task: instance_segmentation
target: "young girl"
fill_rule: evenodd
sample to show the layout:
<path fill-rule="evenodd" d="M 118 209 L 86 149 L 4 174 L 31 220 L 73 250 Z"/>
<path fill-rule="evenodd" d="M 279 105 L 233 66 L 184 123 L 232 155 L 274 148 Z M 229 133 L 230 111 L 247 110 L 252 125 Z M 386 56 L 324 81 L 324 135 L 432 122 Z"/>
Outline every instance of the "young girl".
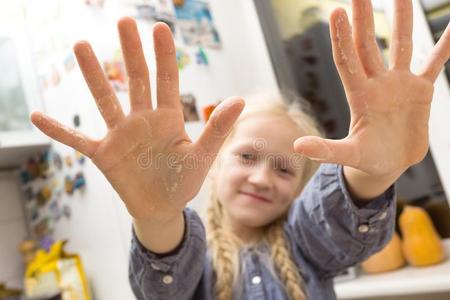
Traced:
<path fill-rule="evenodd" d="M 260 99 L 261 106 L 251 105 L 233 126 L 244 106 L 242 98 L 232 98 L 225 101 L 215 110 L 198 141 L 192 143 L 185 132 L 178 87 L 178 74 L 174 45 L 169 28 L 160 22 L 154 26 L 154 34 L 157 69 L 157 108 L 152 107 L 148 72 L 135 22 L 129 18 L 120 19 L 118 26 L 129 80 L 131 112 L 124 114 L 89 45 L 85 42 L 78 43 L 74 49 L 81 69 L 109 130 L 103 140 L 94 140 L 38 112 L 31 114 L 32 122 L 49 136 L 84 153 L 99 167 L 126 205 L 133 219 L 133 240 L 130 259 L 130 281 L 137 299 L 335 299 L 332 278 L 340 271 L 359 262 L 380 249 L 389 241 L 394 227 L 395 204 L 393 183 L 410 166 L 422 160 L 428 149 L 428 121 L 434 81 L 450 55 L 450 29 L 446 30 L 420 74 L 412 74 L 409 69 L 412 51 L 412 4 L 410 0 L 395 0 L 396 10 L 393 34 L 390 69 L 386 69 L 374 38 L 372 9 L 370 0 L 353 1 L 353 34 L 344 10 L 338 9 L 331 14 L 330 24 L 334 58 L 346 92 L 351 112 L 350 134 L 343 140 L 329 140 L 321 138 L 312 119 L 300 110 L 282 103 L 280 99 L 271 101 Z M 212 191 L 208 213 L 208 243 L 203 225 L 196 212 L 185 207 L 197 193 L 220 149 L 220 155 L 211 171 Z M 312 161 L 323 163 L 310 180 L 315 165 Z"/>

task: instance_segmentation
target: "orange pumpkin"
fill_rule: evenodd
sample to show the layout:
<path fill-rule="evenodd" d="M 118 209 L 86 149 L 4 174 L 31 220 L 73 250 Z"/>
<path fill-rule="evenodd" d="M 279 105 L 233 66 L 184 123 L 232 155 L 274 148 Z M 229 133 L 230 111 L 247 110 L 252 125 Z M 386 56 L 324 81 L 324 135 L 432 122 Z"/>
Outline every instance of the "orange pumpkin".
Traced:
<path fill-rule="evenodd" d="M 399 223 L 403 238 L 402 247 L 406 259 L 412 266 L 426 266 L 436 264 L 442 262 L 446 257 L 443 245 L 441 239 L 434 226 L 429 216 L 424 209 L 419 207 L 405 206 L 399 219 Z"/>
<path fill-rule="evenodd" d="M 366 272 L 372 274 L 385 272 L 397 269 L 405 265 L 405 260 L 402 251 L 401 245 L 401 241 L 397 233 L 395 232 L 391 240 L 382 250 L 368 258 L 368 259 L 361 264 L 362 269 Z"/>

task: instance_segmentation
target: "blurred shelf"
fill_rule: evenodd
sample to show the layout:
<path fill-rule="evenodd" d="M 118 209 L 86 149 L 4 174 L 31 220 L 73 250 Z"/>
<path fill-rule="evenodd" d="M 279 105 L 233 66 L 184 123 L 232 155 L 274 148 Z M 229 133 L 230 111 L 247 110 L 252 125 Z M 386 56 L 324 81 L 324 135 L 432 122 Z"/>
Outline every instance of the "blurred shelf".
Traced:
<path fill-rule="evenodd" d="M 395 271 L 376 275 L 361 274 L 353 280 L 335 284 L 336 293 L 339 299 L 355 299 L 360 298 L 407 295 L 431 293 L 444 292 L 450 292 L 450 238 L 443 241 L 447 251 L 447 260 L 440 264 L 423 268 L 417 268 L 409 266 L 403 268 Z"/>
<path fill-rule="evenodd" d="M 0 169 L 9 169 L 18 167 L 25 162 L 27 158 L 42 151 L 50 146 L 50 139 L 36 130 L 30 130 L 27 131 L 0 132 Z"/>

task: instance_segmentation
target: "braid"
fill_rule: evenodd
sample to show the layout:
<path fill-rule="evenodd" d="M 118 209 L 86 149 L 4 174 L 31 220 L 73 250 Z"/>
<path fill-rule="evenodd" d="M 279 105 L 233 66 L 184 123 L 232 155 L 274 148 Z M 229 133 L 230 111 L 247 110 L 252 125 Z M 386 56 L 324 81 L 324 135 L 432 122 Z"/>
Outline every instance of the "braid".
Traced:
<path fill-rule="evenodd" d="M 288 248 L 289 247 L 283 229 L 283 218 L 271 225 L 268 231 L 267 238 L 268 241 L 271 246 L 272 259 L 276 267 L 280 279 L 284 284 L 285 289 L 290 299 L 297 300 L 302 300 L 306 299 L 305 295 L 302 289 L 303 281 L 298 271 L 298 268 L 292 260 L 289 253 Z"/>
<path fill-rule="evenodd" d="M 215 291 L 217 300 L 228 300 L 232 298 L 235 272 L 239 269 L 236 247 L 229 235 L 224 232 L 221 222 L 222 218 L 221 207 L 220 202 L 216 199 L 211 199 L 207 214 L 208 220 L 208 242 L 211 250 L 212 256 L 213 269 L 215 270 L 216 276 L 216 280 L 214 289 Z"/>

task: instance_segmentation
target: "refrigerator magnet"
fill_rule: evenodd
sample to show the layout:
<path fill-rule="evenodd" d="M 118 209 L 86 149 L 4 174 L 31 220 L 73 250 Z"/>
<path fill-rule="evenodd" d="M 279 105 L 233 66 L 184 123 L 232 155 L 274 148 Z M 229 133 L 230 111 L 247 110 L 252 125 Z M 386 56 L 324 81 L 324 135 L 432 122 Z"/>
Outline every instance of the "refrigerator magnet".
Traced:
<path fill-rule="evenodd" d="M 65 185 L 64 183 L 66 193 L 70 195 L 72 195 L 74 190 L 74 183 L 70 176 L 68 174 L 65 178 Z"/>

